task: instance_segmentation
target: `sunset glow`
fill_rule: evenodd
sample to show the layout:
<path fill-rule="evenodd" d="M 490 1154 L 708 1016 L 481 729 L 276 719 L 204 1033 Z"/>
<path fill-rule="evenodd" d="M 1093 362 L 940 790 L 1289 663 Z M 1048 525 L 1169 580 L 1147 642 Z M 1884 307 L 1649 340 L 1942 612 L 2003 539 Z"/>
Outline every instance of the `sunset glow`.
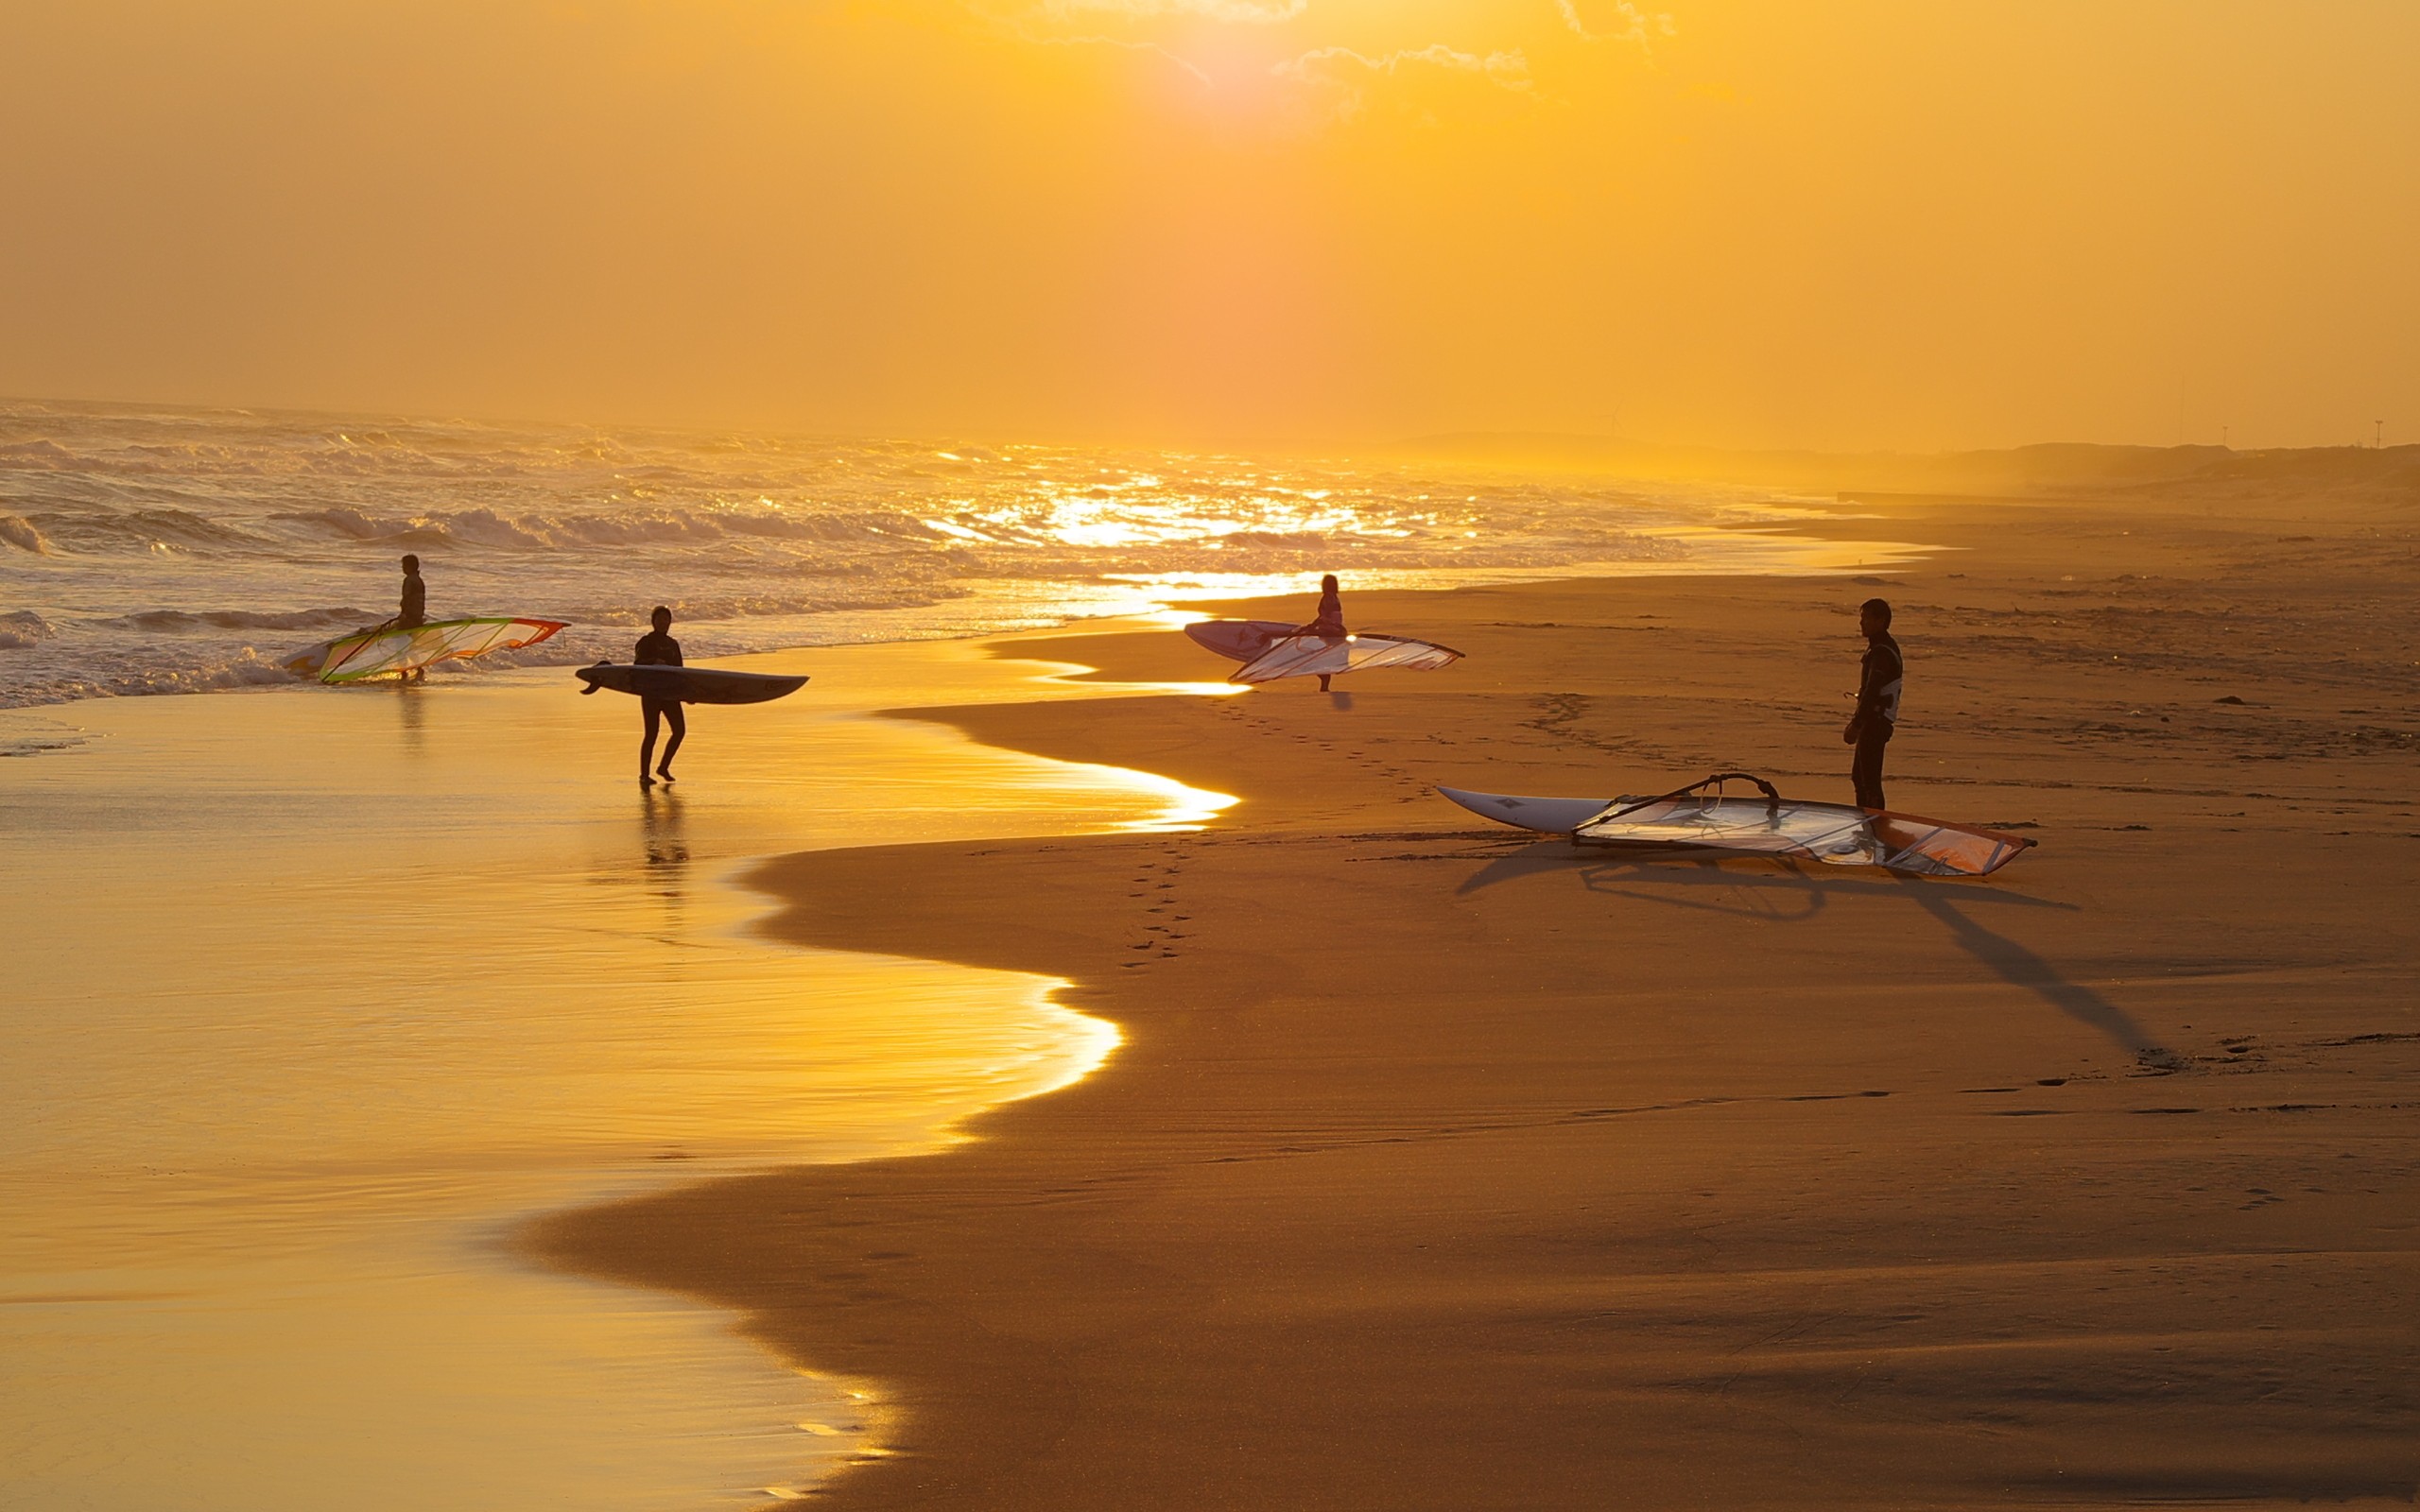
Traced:
<path fill-rule="evenodd" d="M 1772 0 L 908 0 L 883 6 L 763 0 L 182 5 L 113 0 L 0 17 L 9 235 L 0 249 L 0 393 L 921 434 L 1348 439 L 1472 429 L 1562 431 L 1724 445 L 1929 448 L 2050 438 L 2335 445 L 2413 423 L 2414 198 L 2420 9 L 2385 0 L 2294 9 L 2177 1 L 1977 7 L 1886 0 L 1813 7 Z"/>

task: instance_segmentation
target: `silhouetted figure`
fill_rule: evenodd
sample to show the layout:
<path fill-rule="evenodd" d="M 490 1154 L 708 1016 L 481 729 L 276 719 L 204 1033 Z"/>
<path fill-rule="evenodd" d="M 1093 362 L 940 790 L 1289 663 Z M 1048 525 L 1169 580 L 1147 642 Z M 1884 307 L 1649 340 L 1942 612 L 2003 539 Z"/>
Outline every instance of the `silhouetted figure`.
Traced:
<path fill-rule="evenodd" d="M 1325 575 L 1322 580 L 1322 593 L 1313 622 L 1305 627 L 1305 633 L 1342 640 L 1348 633 L 1342 618 L 1339 579 L 1335 575 Z M 1320 691 L 1330 692 L 1330 674 L 1319 674 Z"/>
<path fill-rule="evenodd" d="M 1857 804 L 1869 810 L 1886 808 L 1882 777 L 1885 748 L 1894 731 L 1899 712 L 1905 664 L 1900 647 L 1889 632 L 1893 613 L 1889 603 L 1877 596 L 1860 605 L 1859 627 L 1869 644 L 1862 660 L 1857 708 L 1843 732 L 1843 742 L 1855 746 L 1852 772 Z"/>
<path fill-rule="evenodd" d="M 420 575 L 420 563 L 416 555 L 406 554 L 400 559 L 404 576 L 398 614 L 393 623 L 397 628 L 414 628 L 426 623 L 425 607 L 425 585 Z M 414 669 L 403 675 L 406 681 L 424 681 L 425 669 Z"/>
<path fill-rule="evenodd" d="M 420 575 L 420 563 L 417 556 L 408 554 L 400 558 L 404 576 L 399 610 L 395 623 L 400 627 L 416 627 L 425 623 L 425 584 Z"/>
<path fill-rule="evenodd" d="M 674 781 L 671 765 L 685 737 L 685 718 L 678 697 L 640 695 L 644 724 L 644 737 L 640 752 L 639 782 L 642 788 L 651 788 L 655 783 L 649 773 L 649 765 L 657 739 L 660 721 L 669 728 L 669 739 L 654 774 L 666 782 Z M 680 644 L 668 632 L 674 616 L 667 607 L 658 606 L 651 613 L 652 631 L 637 642 L 632 661 L 635 664 L 679 666 L 683 664 Z"/>

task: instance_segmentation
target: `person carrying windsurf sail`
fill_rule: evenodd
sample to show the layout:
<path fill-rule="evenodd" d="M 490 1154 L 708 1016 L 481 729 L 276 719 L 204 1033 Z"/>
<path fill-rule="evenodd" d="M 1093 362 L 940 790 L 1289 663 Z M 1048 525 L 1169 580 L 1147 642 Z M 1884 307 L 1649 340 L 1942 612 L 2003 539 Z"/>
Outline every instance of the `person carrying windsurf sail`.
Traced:
<path fill-rule="evenodd" d="M 426 623 L 425 607 L 425 584 L 420 574 L 420 562 L 416 555 L 406 554 L 401 559 L 403 578 L 398 614 L 392 623 L 392 627 L 404 629 L 415 628 Z M 404 681 L 425 681 L 425 669 L 415 668 L 404 674 Z"/>
<path fill-rule="evenodd" d="M 639 765 L 639 784 L 644 790 L 653 787 L 656 776 L 668 783 L 674 780 L 670 765 L 685 736 L 685 717 L 678 697 L 641 695 L 644 730 Z M 637 642 L 632 660 L 636 665 L 683 665 L 680 644 L 668 633 L 674 617 L 668 607 L 657 606 L 650 615 L 653 629 Z M 650 777 L 649 765 L 657 740 L 660 722 L 668 727 L 669 735 L 661 763 L 655 766 L 655 777 Z"/>
<path fill-rule="evenodd" d="M 1843 742 L 1856 747 L 1851 770 L 1857 805 L 1871 811 L 1886 808 L 1882 774 L 1885 748 L 1896 729 L 1904 675 L 1904 658 L 1890 630 L 1893 613 L 1890 603 L 1878 597 L 1865 601 L 1859 608 L 1859 628 L 1869 644 L 1862 659 L 1856 710 L 1843 731 Z"/>
<path fill-rule="evenodd" d="M 1348 634 L 1342 617 L 1339 578 L 1334 575 L 1324 575 L 1322 580 L 1322 594 L 1315 612 L 1315 619 L 1299 633 L 1333 639 L 1342 639 Z M 1321 692 L 1330 692 L 1330 674 L 1318 675 Z"/>

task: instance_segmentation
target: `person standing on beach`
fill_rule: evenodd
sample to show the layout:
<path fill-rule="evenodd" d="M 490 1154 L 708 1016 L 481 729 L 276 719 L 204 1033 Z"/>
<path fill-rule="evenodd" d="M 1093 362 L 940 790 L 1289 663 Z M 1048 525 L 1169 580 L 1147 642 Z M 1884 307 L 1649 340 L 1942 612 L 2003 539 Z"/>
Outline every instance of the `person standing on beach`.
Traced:
<path fill-rule="evenodd" d="M 678 697 L 655 696 L 641 693 L 644 730 L 639 767 L 639 783 L 644 790 L 655 785 L 648 767 L 659 733 L 659 721 L 669 728 L 669 739 L 654 774 L 668 783 L 674 780 L 670 765 L 685 736 L 685 717 Z M 637 642 L 632 662 L 638 665 L 680 666 L 683 664 L 680 643 L 668 634 L 673 617 L 668 607 L 657 606 L 651 612 L 652 630 Z"/>
<path fill-rule="evenodd" d="M 1322 580 L 1322 592 L 1313 621 L 1300 632 L 1327 638 L 1343 639 L 1348 633 L 1342 619 L 1339 578 L 1333 574 L 1324 576 Z M 1319 674 L 1321 692 L 1330 692 L 1330 674 Z"/>
<path fill-rule="evenodd" d="M 1885 809 L 1882 771 L 1885 748 L 1896 729 L 1904 675 L 1904 660 L 1899 645 L 1890 633 L 1893 611 L 1888 602 L 1878 597 L 1867 600 L 1859 607 L 1859 628 L 1869 644 L 1863 657 L 1856 710 L 1843 731 L 1843 742 L 1855 746 L 1852 773 L 1857 804 L 1870 810 Z"/>
<path fill-rule="evenodd" d="M 416 555 L 406 554 L 400 559 L 404 576 L 398 614 L 393 622 L 394 627 L 404 629 L 415 628 L 426 623 L 425 609 L 425 585 L 420 575 L 420 562 Z M 425 681 L 425 669 L 415 669 L 405 674 L 403 681 Z"/>

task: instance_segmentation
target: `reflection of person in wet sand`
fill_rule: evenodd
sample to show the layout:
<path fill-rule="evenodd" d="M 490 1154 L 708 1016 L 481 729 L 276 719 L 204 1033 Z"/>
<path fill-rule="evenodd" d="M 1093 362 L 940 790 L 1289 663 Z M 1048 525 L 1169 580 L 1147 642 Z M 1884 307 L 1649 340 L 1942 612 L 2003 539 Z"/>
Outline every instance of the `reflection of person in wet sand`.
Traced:
<path fill-rule="evenodd" d="M 660 721 L 669 728 L 669 738 L 655 774 L 667 783 L 673 781 L 671 765 L 685 737 L 685 717 L 678 697 L 656 697 L 642 693 L 641 701 L 645 731 L 640 752 L 639 782 L 642 788 L 652 788 L 655 780 L 649 775 L 649 765 L 657 739 Z M 659 606 L 651 613 L 652 631 L 637 642 L 632 661 L 637 665 L 683 665 L 680 644 L 669 633 L 673 616 L 668 607 Z"/>
<path fill-rule="evenodd" d="M 1857 708 L 1843 732 L 1843 741 L 1856 747 L 1852 771 L 1857 804 L 1870 810 L 1885 809 L 1882 770 L 1885 748 L 1894 731 L 1900 706 L 1904 663 L 1900 648 L 1890 633 L 1893 612 L 1890 604 L 1877 596 L 1860 605 L 1860 629 L 1869 643 L 1862 661 Z"/>
<path fill-rule="evenodd" d="M 1342 619 L 1339 578 L 1334 575 L 1325 575 L 1322 580 L 1322 593 L 1313 621 L 1300 632 L 1327 638 L 1343 639 L 1348 633 Z M 1319 674 L 1320 691 L 1330 691 L 1330 674 Z"/>
<path fill-rule="evenodd" d="M 392 623 L 394 627 L 404 629 L 414 628 L 426 623 L 425 607 L 425 585 L 420 575 L 420 563 L 416 555 L 406 554 L 400 559 L 404 576 L 398 614 Z M 424 681 L 425 677 L 425 669 L 415 669 L 405 674 L 404 681 Z"/>

